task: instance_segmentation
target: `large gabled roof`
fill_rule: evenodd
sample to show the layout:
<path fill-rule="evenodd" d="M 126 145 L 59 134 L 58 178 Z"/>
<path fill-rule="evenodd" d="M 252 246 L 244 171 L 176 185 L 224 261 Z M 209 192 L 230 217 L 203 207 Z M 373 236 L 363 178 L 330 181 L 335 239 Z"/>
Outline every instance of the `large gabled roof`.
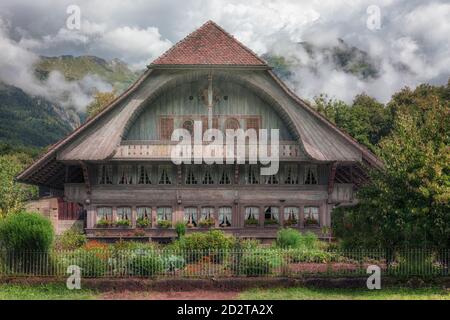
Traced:
<path fill-rule="evenodd" d="M 264 61 L 213 22 L 208 20 L 204 25 L 181 41 L 152 63 L 147 71 L 128 89 L 96 116 L 90 119 L 84 124 L 66 137 L 50 147 L 48 151 L 22 172 L 16 179 L 22 182 L 45 185 L 42 181 L 45 177 L 56 174 L 62 170 L 63 166 L 57 158 L 57 153 L 60 153 L 72 145 L 85 134 L 89 134 L 89 130 L 103 121 L 113 123 L 112 127 L 118 128 L 117 118 L 107 120 L 109 114 L 116 111 L 121 114 L 124 121 L 119 125 L 123 126 L 125 122 L 142 101 L 143 97 L 129 101 L 133 95 L 149 81 L 162 81 L 161 86 L 165 79 L 158 80 L 157 72 L 151 67 L 166 66 L 180 66 L 187 71 L 193 66 L 223 66 L 225 70 L 233 66 L 248 66 L 269 69 Z M 363 160 L 376 167 L 382 167 L 381 161 L 367 149 L 326 119 L 289 89 L 271 70 L 263 70 L 262 74 L 268 75 L 282 90 L 288 96 L 296 102 L 295 104 L 299 111 L 304 110 L 308 113 L 297 113 L 294 120 L 301 129 L 301 139 L 311 159 L 322 161 L 341 161 L 346 158 L 345 151 L 339 149 L 344 143 L 355 148 L 361 152 Z M 98 135 L 90 134 L 105 143 L 96 143 L 95 147 L 102 150 L 101 146 L 106 143 L 115 146 L 108 141 L 113 138 L 106 134 Z M 315 128 L 308 128 L 301 123 L 305 121 L 313 121 Z M 93 155 L 87 159 L 77 157 L 76 161 L 89 161 L 93 159 Z M 149 90 L 148 95 L 152 94 L 155 89 L 150 86 L 145 89 Z M 164 73 L 168 79 L 176 76 L 169 73 Z M 283 101 L 282 96 L 274 92 L 274 96 Z M 327 140 L 325 139 L 332 136 L 341 137 L 335 139 Z M 94 160 L 104 160 L 108 157 L 99 157 Z M 319 138 L 327 143 L 320 145 Z M 94 152 L 96 156 L 102 152 Z M 355 161 L 350 156 L 349 161 Z M 119 133 L 116 138 L 121 138 Z M 307 116 L 309 113 L 312 117 Z"/>
<path fill-rule="evenodd" d="M 180 41 L 158 58 L 152 62 L 150 66 L 200 65 L 235 66 L 252 66 L 267 67 L 266 63 L 248 48 L 241 43 L 219 26 L 212 21 L 208 21 L 199 28 Z"/>

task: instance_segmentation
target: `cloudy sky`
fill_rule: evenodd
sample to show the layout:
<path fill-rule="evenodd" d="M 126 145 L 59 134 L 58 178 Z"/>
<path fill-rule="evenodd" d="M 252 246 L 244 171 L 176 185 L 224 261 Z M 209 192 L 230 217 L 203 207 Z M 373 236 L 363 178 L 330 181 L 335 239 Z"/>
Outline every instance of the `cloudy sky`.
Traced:
<path fill-rule="evenodd" d="M 106 85 L 94 77 L 89 77 L 78 83 L 66 83 L 56 74 L 46 83 L 36 83 L 32 76 L 32 67 L 39 55 L 54 56 L 66 54 L 77 55 L 95 55 L 106 59 L 119 58 L 137 69 L 143 68 L 165 50 L 211 18 L 259 54 L 274 52 L 287 56 L 294 56 L 306 63 L 314 63 L 317 68 L 313 71 L 307 68 L 293 69 L 294 79 L 291 84 L 299 95 L 309 99 L 323 92 L 333 97 L 350 102 L 356 93 L 365 92 L 384 102 L 388 100 L 392 93 L 407 85 L 413 87 L 421 82 L 446 83 L 450 73 L 450 1 L 385 0 L 381 1 L 292 0 L 278 1 L 257 0 L 245 1 L 224 0 L 192 1 L 120 0 L 38 0 L 1 0 L 0 5 L 0 81 L 18 86 L 31 93 L 57 97 L 60 91 L 68 88 L 77 93 L 76 104 L 81 107 L 90 99 L 80 94 L 86 86 L 95 84 L 107 89 Z M 311 61 L 294 44 L 300 41 L 309 41 L 318 46 L 325 46 L 337 43 L 337 39 L 342 39 L 347 43 L 366 51 L 372 57 L 378 61 L 379 75 L 376 79 L 362 79 L 339 70 L 332 63 L 325 61 Z M 81 11 L 81 30 L 69 30 L 66 23 L 69 16 L 66 9 L 73 4 L 78 5 Z"/>

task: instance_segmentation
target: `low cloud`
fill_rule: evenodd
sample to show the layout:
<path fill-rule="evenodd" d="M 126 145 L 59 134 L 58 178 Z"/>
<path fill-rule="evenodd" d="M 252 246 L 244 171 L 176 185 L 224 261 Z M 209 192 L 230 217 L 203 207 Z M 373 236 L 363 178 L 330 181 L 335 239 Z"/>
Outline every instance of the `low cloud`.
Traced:
<path fill-rule="evenodd" d="M 32 52 L 24 48 L 17 42 L 9 38 L 8 33 L 8 27 L 4 21 L 0 20 L 0 81 L 9 85 L 15 86 L 20 88 L 30 95 L 41 96 L 53 102 L 66 107 L 73 107 L 79 110 L 83 110 L 92 100 L 92 95 L 95 90 L 106 91 L 112 90 L 112 86 L 103 81 L 95 75 L 87 75 L 79 81 L 67 81 L 61 73 L 56 71 L 52 71 L 45 80 L 38 80 L 34 74 L 35 66 L 39 61 L 39 56 Z"/>

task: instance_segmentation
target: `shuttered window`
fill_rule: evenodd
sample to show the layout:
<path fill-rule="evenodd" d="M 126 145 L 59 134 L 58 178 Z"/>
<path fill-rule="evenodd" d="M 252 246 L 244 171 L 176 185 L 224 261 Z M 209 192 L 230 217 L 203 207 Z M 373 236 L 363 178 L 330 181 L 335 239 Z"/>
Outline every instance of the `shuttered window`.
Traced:
<path fill-rule="evenodd" d="M 258 134 L 260 127 L 260 119 L 257 117 L 250 117 L 246 119 L 246 124 L 247 130 L 250 129 L 254 129 Z"/>
<path fill-rule="evenodd" d="M 172 133 L 174 129 L 174 122 L 173 118 L 161 118 L 160 121 L 160 139 L 163 140 L 170 140 L 171 138 Z"/>

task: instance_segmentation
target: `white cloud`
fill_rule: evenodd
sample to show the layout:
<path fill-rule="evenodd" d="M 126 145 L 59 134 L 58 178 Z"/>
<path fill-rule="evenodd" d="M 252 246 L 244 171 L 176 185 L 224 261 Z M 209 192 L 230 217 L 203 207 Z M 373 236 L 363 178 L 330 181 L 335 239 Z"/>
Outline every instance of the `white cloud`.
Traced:
<path fill-rule="evenodd" d="M 45 81 L 39 81 L 34 74 L 34 66 L 40 59 L 38 55 L 22 47 L 20 44 L 9 38 L 6 25 L 0 19 L 0 81 L 9 85 L 15 86 L 20 88 L 29 94 L 37 96 L 41 96 L 55 103 L 68 107 L 74 107 L 81 110 L 91 101 L 94 90 L 107 91 L 113 90 L 111 86 L 100 79 L 96 76 L 88 75 L 79 81 L 66 81 L 61 73 L 54 71 L 50 73 Z"/>

